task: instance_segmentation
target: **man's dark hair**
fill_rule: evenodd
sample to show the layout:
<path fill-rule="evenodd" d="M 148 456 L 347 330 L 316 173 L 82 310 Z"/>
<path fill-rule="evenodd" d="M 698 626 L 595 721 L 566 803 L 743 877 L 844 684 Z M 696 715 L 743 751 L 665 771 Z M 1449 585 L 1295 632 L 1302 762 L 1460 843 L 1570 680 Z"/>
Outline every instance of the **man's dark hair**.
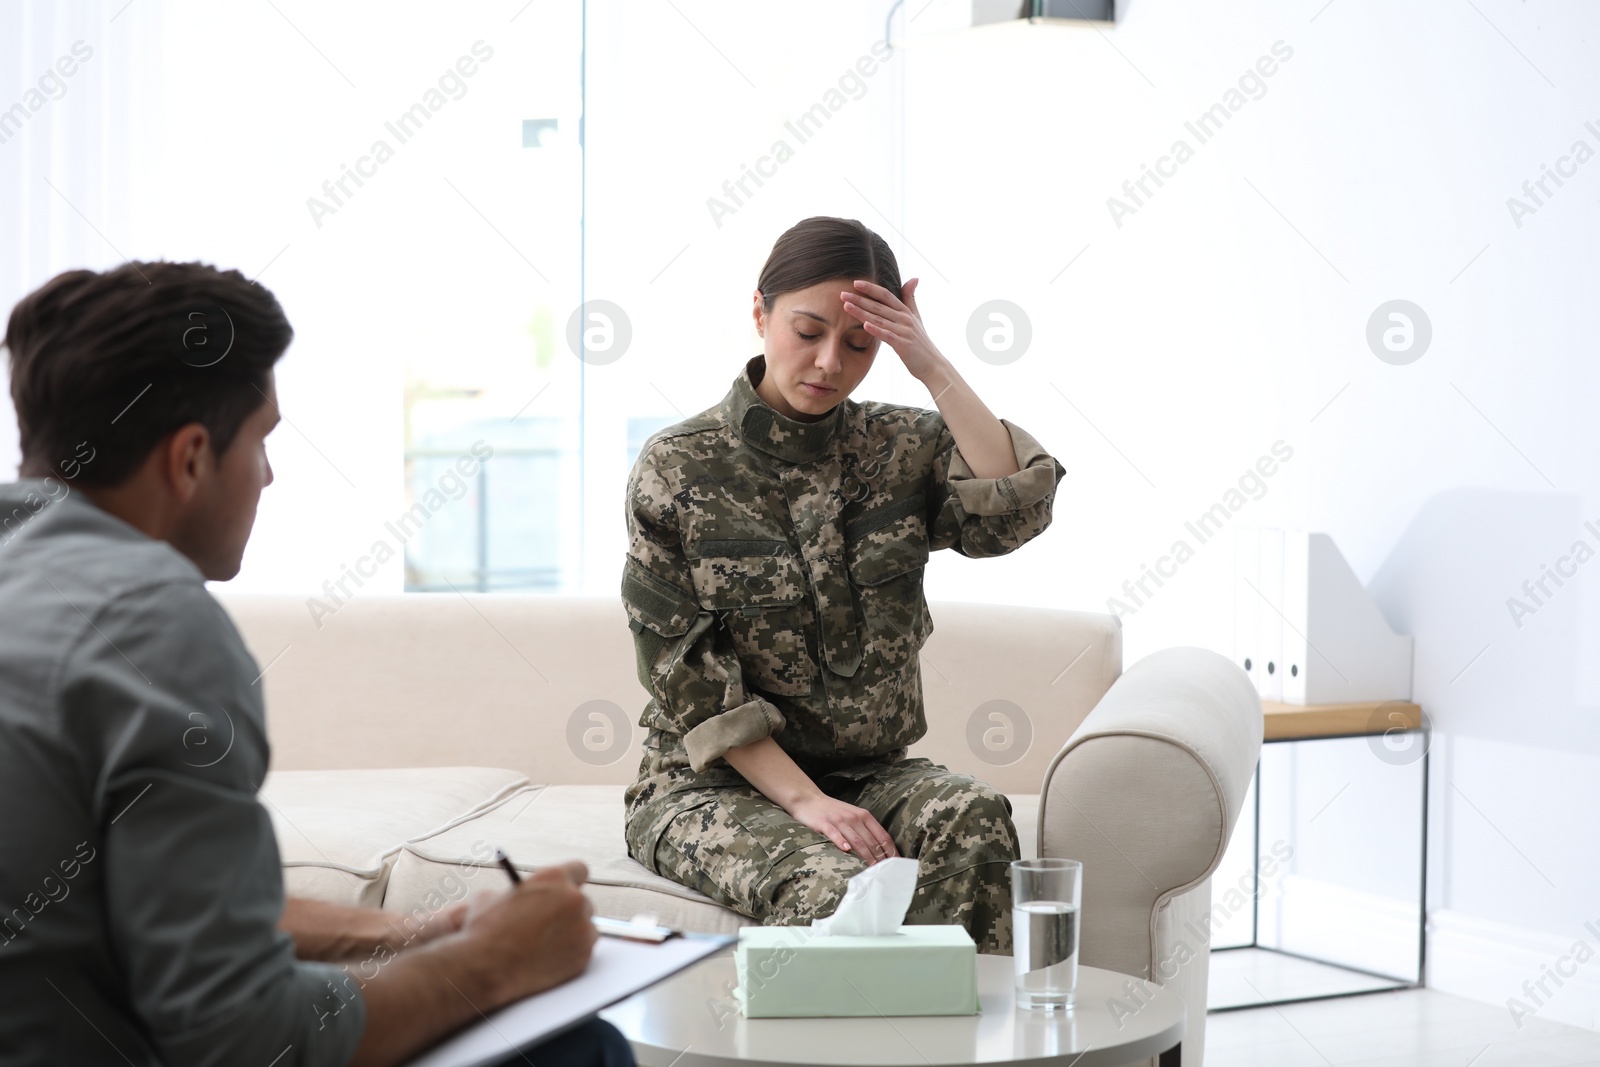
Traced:
<path fill-rule="evenodd" d="M 47 477 L 70 464 L 83 482 L 107 487 L 125 482 L 163 438 L 190 422 L 208 429 L 213 454 L 223 455 L 245 419 L 267 401 L 267 377 L 292 340 L 293 330 L 271 291 L 236 272 L 200 263 L 130 262 L 104 272 L 81 270 L 64 272 L 21 300 L 11 313 L 4 343 L 10 354 L 10 386 L 20 431 L 23 477 Z M 78 465 L 81 445 L 93 450 L 94 461 Z"/>

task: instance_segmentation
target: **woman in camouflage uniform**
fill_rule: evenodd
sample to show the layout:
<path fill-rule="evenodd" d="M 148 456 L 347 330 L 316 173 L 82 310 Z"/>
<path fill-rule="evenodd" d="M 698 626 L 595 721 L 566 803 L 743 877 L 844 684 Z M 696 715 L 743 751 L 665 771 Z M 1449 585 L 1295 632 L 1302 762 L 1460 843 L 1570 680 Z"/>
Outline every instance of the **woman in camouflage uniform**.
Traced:
<path fill-rule="evenodd" d="M 906 922 L 963 924 L 984 952 L 1011 951 L 1009 862 L 1019 854 L 1009 801 L 986 784 L 906 753 L 926 731 L 918 653 L 933 627 L 923 595 L 923 568 L 931 550 L 949 548 L 973 558 L 1013 552 L 1049 526 L 1054 491 L 1065 470 L 1025 430 L 995 417 L 929 340 L 917 309 L 914 279 L 902 286 L 895 258 L 884 240 L 855 220 L 816 217 L 801 222 L 780 237 L 761 273 L 752 311 L 765 353 L 750 360 L 720 404 L 651 436 L 630 474 L 623 595 L 635 639 L 640 679 L 652 696 L 640 721 L 649 731 L 637 781 L 626 791 L 628 850 L 644 865 L 763 923 L 803 923 L 832 913 L 850 876 L 881 859 L 901 855 L 919 859 L 918 886 Z M 846 399 L 868 372 L 883 343 L 928 390 L 938 410 Z"/>

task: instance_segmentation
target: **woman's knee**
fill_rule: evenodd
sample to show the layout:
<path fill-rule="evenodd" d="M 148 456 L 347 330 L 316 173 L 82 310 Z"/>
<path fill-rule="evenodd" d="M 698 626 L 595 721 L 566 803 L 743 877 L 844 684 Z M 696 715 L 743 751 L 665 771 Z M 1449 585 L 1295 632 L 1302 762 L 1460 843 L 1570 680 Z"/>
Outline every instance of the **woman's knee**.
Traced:
<path fill-rule="evenodd" d="M 939 832 L 948 846 L 961 851 L 980 854 L 986 858 L 1010 860 L 1019 857 L 1020 845 L 1009 802 L 1001 793 L 985 783 L 975 781 L 950 797 L 948 817 L 940 820 Z"/>
<path fill-rule="evenodd" d="M 996 824 L 1012 825 L 1010 801 L 993 786 L 980 782 L 975 782 L 969 789 L 965 809 L 971 818 Z"/>
<path fill-rule="evenodd" d="M 764 920 L 767 924 L 784 925 L 803 924 L 832 914 L 845 893 L 849 878 L 866 868 L 863 862 L 827 843 L 797 849 L 773 864 L 761 890 L 770 904 L 770 910 Z"/>

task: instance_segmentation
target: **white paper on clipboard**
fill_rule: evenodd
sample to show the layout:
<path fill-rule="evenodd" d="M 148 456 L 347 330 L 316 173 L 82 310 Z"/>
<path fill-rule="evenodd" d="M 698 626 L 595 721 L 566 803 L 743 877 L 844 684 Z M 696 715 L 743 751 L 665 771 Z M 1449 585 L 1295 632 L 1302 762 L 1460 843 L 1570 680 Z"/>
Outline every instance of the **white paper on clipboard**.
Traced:
<path fill-rule="evenodd" d="M 582 974 L 561 986 L 508 1005 L 438 1044 L 409 1063 L 407 1067 L 478 1067 L 501 1059 L 520 1049 L 525 1049 L 715 953 L 735 940 L 732 936 L 673 937 L 658 944 L 603 936 L 596 943 L 588 966 Z"/>

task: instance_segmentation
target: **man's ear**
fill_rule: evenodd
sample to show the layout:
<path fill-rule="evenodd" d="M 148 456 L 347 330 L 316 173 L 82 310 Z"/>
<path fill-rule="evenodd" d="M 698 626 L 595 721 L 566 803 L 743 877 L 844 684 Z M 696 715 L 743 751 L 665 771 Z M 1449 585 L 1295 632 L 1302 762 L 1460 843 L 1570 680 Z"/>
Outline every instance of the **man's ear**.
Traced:
<path fill-rule="evenodd" d="M 208 430 L 203 424 L 196 422 L 184 425 L 170 435 L 163 449 L 164 457 L 163 474 L 176 499 L 185 504 L 191 501 L 204 481 L 214 473 L 215 461 Z"/>

